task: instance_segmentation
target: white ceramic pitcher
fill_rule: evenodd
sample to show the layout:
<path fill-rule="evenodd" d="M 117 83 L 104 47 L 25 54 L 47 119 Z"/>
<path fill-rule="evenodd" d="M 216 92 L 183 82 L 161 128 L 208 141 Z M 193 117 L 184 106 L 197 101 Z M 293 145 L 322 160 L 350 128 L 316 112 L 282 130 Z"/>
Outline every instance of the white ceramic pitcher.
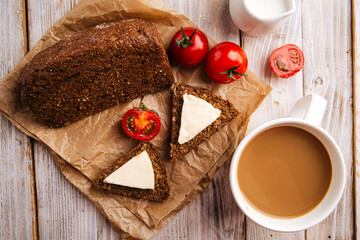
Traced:
<path fill-rule="evenodd" d="M 230 0 L 229 4 L 230 14 L 235 25 L 241 30 L 247 34 L 256 36 L 266 34 L 271 32 L 283 19 L 292 14 L 296 11 L 296 7 L 295 0 Z"/>

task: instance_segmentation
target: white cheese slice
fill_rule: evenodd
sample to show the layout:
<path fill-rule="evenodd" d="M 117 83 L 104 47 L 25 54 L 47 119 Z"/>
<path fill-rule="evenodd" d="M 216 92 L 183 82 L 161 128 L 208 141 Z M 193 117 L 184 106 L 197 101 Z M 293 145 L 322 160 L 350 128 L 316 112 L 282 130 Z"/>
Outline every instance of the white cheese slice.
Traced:
<path fill-rule="evenodd" d="M 103 180 L 106 183 L 124 186 L 143 189 L 154 189 L 155 181 L 154 176 L 154 172 L 152 164 L 150 159 L 146 151 L 144 151 L 134 157 L 120 167 Z"/>
<path fill-rule="evenodd" d="M 184 144 L 190 140 L 198 134 L 204 129 L 208 126 L 212 124 L 221 114 L 220 110 L 214 107 L 209 103 L 202 99 L 186 93 L 183 96 L 183 103 L 181 117 L 181 122 L 178 140 L 179 144 Z"/>

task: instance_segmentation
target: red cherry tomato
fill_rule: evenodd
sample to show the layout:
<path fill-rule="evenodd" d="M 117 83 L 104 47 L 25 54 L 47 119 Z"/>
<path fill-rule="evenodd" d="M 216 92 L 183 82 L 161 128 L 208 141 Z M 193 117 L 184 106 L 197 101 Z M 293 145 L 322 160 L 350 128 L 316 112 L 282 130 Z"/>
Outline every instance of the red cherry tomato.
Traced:
<path fill-rule="evenodd" d="M 178 64 L 182 66 L 189 67 L 193 67 L 200 64 L 206 56 L 209 49 L 209 45 L 207 37 L 199 30 L 191 27 L 187 27 L 183 28 L 180 29 L 173 37 L 170 43 L 170 49 L 169 47 L 170 54 L 173 60 Z"/>
<path fill-rule="evenodd" d="M 229 83 L 239 79 L 243 76 L 246 76 L 245 73 L 247 69 L 248 63 L 247 55 L 246 54 L 241 47 L 231 42 L 222 42 L 213 47 L 210 51 L 206 60 L 206 64 L 205 66 L 207 75 L 215 82 L 220 83 Z"/>
<path fill-rule="evenodd" d="M 126 112 L 122 120 L 122 127 L 124 131 L 129 137 L 142 141 L 147 141 L 152 139 L 159 133 L 161 125 L 160 119 L 157 113 L 151 110 L 148 110 L 143 103 L 142 103 L 140 108 L 133 108 Z"/>
<path fill-rule="evenodd" d="M 303 53 L 300 48 L 295 45 L 291 44 L 288 44 L 276 49 L 271 53 L 269 61 L 270 62 L 270 66 L 273 72 L 278 76 L 282 78 L 287 78 L 294 75 L 294 74 L 298 72 L 303 68 L 304 64 L 304 57 Z"/>

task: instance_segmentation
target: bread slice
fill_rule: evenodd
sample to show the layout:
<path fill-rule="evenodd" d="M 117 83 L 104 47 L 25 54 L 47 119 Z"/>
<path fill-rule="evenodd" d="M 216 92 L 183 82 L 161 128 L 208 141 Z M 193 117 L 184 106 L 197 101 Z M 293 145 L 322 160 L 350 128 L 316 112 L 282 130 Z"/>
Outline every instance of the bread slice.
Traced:
<path fill-rule="evenodd" d="M 172 160 L 182 157 L 208 138 L 222 128 L 229 122 L 235 118 L 239 113 L 229 101 L 225 100 L 218 96 L 216 96 L 208 90 L 201 88 L 197 88 L 187 85 L 177 84 L 174 89 L 173 96 L 172 123 L 171 131 L 170 156 Z M 188 141 L 182 144 L 178 142 L 179 137 L 179 133 L 181 125 L 181 118 L 183 103 L 183 95 L 186 93 L 202 99 L 211 104 L 215 108 L 220 110 L 221 112 L 220 116 L 213 122 L 194 137 Z"/>
<path fill-rule="evenodd" d="M 54 45 L 38 53 L 22 70 L 20 74 L 21 90 L 21 100 L 24 106 L 32 111 L 36 119 L 51 128 L 57 128 L 67 125 L 120 103 L 128 101 L 169 88 L 174 80 L 170 64 L 163 44 L 155 25 L 149 22 L 138 19 L 131 19 L 116 22 L 106 23 L 90 28 L 59 41 Z"/>
<path fill-rule="evenodd" d="M 135 197 L 140 198 L 157 201 L 163 201 L 167 199 L 169 195 L 170 190 L 168 184 L 166 171 L 164 163 L 155 147 L 151 143 L 147 142 L 142 142 L 130 151 L 122 158 L 116 162 L 96 179 L 93 183 L 93 186 L 98 189 L 105 190 L 111 193 L 120 194 L 131 197 Z M 104 181 L 107 177 L 126 163 L 132 159 L 145 150 L 151 161 L 154 172 L 155 182 L 154 189 L 143 189 L 112 184 L 106 183 Z"/>

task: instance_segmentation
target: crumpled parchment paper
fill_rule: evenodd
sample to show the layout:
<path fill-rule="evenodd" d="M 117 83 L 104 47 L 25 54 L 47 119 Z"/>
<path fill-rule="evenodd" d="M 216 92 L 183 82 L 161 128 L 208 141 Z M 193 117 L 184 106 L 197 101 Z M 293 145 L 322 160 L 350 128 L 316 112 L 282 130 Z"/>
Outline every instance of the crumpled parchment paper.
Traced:
<path fill-rule="evenodd" d="M 18 79 L 20 71 L 38 52 L 52 45 L 61 39 L 91 26 L 110 21 L 132 18 L 139 18 L 147 20 L 155 24 L 162 38 L 165 48 L 168 48 L 171 37 L 182 26 L 195 26 L 195 24 L 181 14 L 167 7 L 159 0 L 83 0 L 63 18 L 53 26 L 0 84 L 0 110 L 14 124 L 28 135 L 46 144 L 52 151 L 54 159 L 65 177 L 93 202 L 118 230 L 124 239 L 133 238 L 148 239 L 160 229 L 178 212 L 207 187 L 217 170 L 231 155 L 245 134 L 249 117 L 270 91 L 270 87 L 249 70 L 248 75 L 240 81 L 223 85 L 214 83 L 206 76 L 203 64 L 195 68 L 182 68 L 178 66 L 173 66 L 173 73 L 177 82 L 190 84 L 194 86 L 207 88 L 214 93 L 232 102 L 240 113 L 238 117 L 203 143 L 196 149 L 177 161 L 170 161 L 168 155 L 169 149 L 171 101 L 172 91 L 170 89 L 127 103 L 121 104 L 60 129 L 50 129 L 34 120 L 32 113 L 20 105 Z M 92 188 L 91 183 L 95 178 L 132 148 L 137 145 L 137 141 L 126 136 L 121 130 L 120 122 L 125 112 L 134 106 L 138 106 L 141 101 L 145 103 L 148 108 L 157 110 L 161 118 L 162 127 L 158 136 L 151 141 L 159 150 L 165 162 L 171 191 L 169 199 L 164 202 L 156 202 L 109 194 Z M 215 41 L 208 36 L 211 47 L 215 45 Z"/>

